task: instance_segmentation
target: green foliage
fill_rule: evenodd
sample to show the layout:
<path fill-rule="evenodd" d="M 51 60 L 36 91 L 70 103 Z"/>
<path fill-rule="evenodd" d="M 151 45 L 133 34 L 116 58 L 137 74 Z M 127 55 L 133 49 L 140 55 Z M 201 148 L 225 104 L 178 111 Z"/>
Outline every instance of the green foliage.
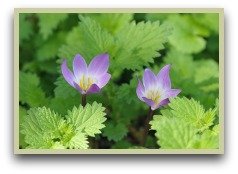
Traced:
<path fill-rule="evenodd" d="M 177 98 L 173 99 L 169 105 L 170 109 L 168 109 L 161 111 L 161 115 L 156 115 L 150 123 L 151 125 L 151 129 L 155 130 L 157 134 L 155 134 L 158 139 L 158 143 L 161 147 L 165 149 L 169 148 L 176 149 L 183 148 L 181 149 L 202 148 L 218 148 L 219 142 L 218 136 L 214 131 L 210 130 L 210 126 L 214 125 L 214 120 L 216 109 L 210 109 L 205 112 L 204 108 L 196 101 L 193 99 L 181 98 Z"/>
<path fill-rule="evenodd" d="M 38 77 L 34 74 L 28 73 L 20 72 L 19 78 L 20 76 L 19 82 L 20 86 L 19 90 L 20 96 L 19 95 L 20 100 L 23 104 L 25 103 L 32 107 L 42 106 L 46 104 L 47 104 L 47 100 L 45 96 L 44 92 L 39 86 L 40 82 Z"/>
<path fill-rule="evenodd" d="M 74 107 L 72 111 L 68 111 L 68 115 L 62 117 L 58 114 L 45 107 L 39 108 L 31 108 L 27 113 L 22 122 L 22 129 L 21 133 L 25 136 L 25 142 L 30 145 L 26 148 L 39 148 L 46 149 L 50 148 L 55 149 L 68 149 L 66 148 L 75 149 L 87 149 L 88 145 L 87 136 L 93 136 L 93 137 L 97 134 L 101 133 L 100 129 L 104 128 L 103 122 L 106 120 L 104 110 L 106 109 L 100 104 L 95 102 L 91 105 L 87 104 L 84 109 L 81 105 L 79 108 Z"/>
<path fill-rule="evenodd" d="M 100 129 L 104 128 L 105 126 L 101 123 L 105 122 L 106 118 L 104 117 L 106 114 L 104 112 L 105 109 L 102 105 L 95 102 L 91 105 L 87 104 L 84 109 L 81 105 L 79 108 L 74 107 L 72 111 L 69 111 L 67 116 L 66 116 L 68 123 L 73 125 L 77 130 L 82 132 L 89 136 L 90 136 L 94 137 L 96 133 L 97 134 L 101 133 Z"/>
<path fill-rule="evenodd" d="M 167 40 L 167 39 L 171 32 L 171 27 L 168 25 L 160 25 L 160 22 L 141 22 L 137 24 L 133 22 L 128 24 L 120 31 L 116 37 L 116 45 L 118 45 L 117 55 L 115 57 L 115 64 L 120 67 L 134 70 L 137 69 L 141 69 L 142 66 L 148 66 L 149 64 L 154 62 L 153 59 L 161 55 L 157 52 L 164 48 L 164 44 Z"/>
<path fill-rule="evenodd" d="M 97 148 L 139 149 L 144 148 L 179 148 L 214 149 L 219 147 L 220 125 L 218 112 L 219 106 L 219 13 L 183 13 L 179 14 L 171 13 L 99 13 L 64 14 L 60 13 L 42 13 L 34 14 L 20 13 L 19 18 L 19 53 L 20 58 L 19 65 L 19 118 L 20 126 L 19 144 L 21 148 L 78 149 Z M 89 65 L 93 57 L 102 53 L 108 53 L 110 57 L 109 72 L 112 76 L 108 84 L 102 88 L 100 93 L 87 95 L 87 105 L 84 109 L 81 105 L 81 94 L 64 80 L 60 68 L 63 59 L 67 60 L 68 67 L 72 70 L 72 62 L 75 54 L 81 54 Z M 173 88 L 177 88 L 182 90 L 178 98 L 173 99 L 168 106 L 164 106 L 154 111 L 155 116 L 151 122 L 153 131 L 149 132 L 145 145 L 142 147 L 141 143 L 148 107 L 145 103 L 140 101 L 136 94 L 136 88 L 138 84 L 138 79 L 142 78 L 145 68 L 151 68 L 156 74 L 166 63 L 171 65 L 170 75 Z M 89 136 L 94 137 L 92 141 L 88 140 Z"/>
<path fill-rule="evenodd" d="M 29 14 L 21 13 L 19 15 L 19 33 L 22 33 L 19 36 L 19 40 L 21 44 L 24 40 L 28 40 L 33 33 L 33 28 L 32 24 L 29 19 L 30 14 L 29 16 Z"/>
<path fill-rule="evenodd" d="M 43 39 L 47 39 L 50 36 L 60 23 L 61 22 L 67 18 L 68 14 L 59 13 L 59 14 L 40 13 L 38 13 L 39 23 L 40 33 L 42 34 L 43 38 Z"/>
<path fill-rule="evenodd" d="M 107 137 L 109 139 L 107 140 L 112 140 L 116 142 L 120 140 L 124 137 L 126 136 L 127 132 L 128 131 L 126 127 L 123 123 L 115 124 L 112 122 L 108 122 L 106 126 L 103 130 L 103 135 Z"/>

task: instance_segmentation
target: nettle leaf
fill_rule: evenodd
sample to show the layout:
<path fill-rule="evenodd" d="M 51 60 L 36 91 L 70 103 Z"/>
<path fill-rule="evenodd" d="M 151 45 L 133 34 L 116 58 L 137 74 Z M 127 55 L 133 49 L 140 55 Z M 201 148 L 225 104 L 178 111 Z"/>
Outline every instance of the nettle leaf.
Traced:
<path fill-rule="evenodd" d="M 214 118 L 216 114 L 216 108 L 212 110 L 211 108 L 206 113 L 202 105 L 198 102 L 193 99 L 181 98 L 175 97 L 177 98 L 172 99 L 169 105 L 170 109 L 165 109 L 161 111 L 161 115 L 155 115 L 150 123 L 151 125 L 151 129 L 156 131 L 156 136 L 158 139 L 158 144 L 163 148 L 217 148 L 218 143 L 218 139 L 219 133 L 217 133 L 217 126 L 214 126 L 213 130 L 208 129 L 213 125 Z M 210 140 L 212 142 L 206 142 Z"/>
<path fill-rule="evenodd" d="M 23 107 L 19 106 L 19 126 L 21 130 L 21 126 L 27 114 L 26 108 L 25 110 Z M 19 144 L 20 148 L 24 148 L 27 147 L 27 143 L 25 141 L 25 135 L 20 132 L 19 133 Z"/>
<path fill-rule="evenodd" d="M 157 143 L 161 146 L 162 149 L 183 149 L 192 148 L 194 143 L 196 139 L 196 129 L 191 125 L 180 119 L 174 118 L 171 119 L 164 117 L 163 118 L 154 120 L 151 124 L 153 128 L 156 128 L 156 133 L 155 135 L 158 139 Z"/>
<path fill-rule="evenodd" d="M 97 134 L 101 133 L 100 129 L 104 128 L 106 126 L 102 123 L 106 121 L 106 116 L 105 118 L 106 113 L 104 112 L 105 110 L 105 108 L 101 106 L 103 105 L 95 102 L 92 105 L 88 104 L 85 107 L 81 106 L 77 107 L 79 108 L 74 107 L 72 111 L 69 111 L 66 117 L 68 123 L 73 125 L 76 129 L 77 130 L 82 132 L 89 136 L 95 137 L 95 134 Z"/>
<path fill-rule="evenodd" d="M 184 97 L 182 98 L 176 97 L 178 98 L 174 98 L 169 105 L 171 113 L 173 114 L 173 116 L 184 120 L 188 123 L 193 125 L 195 127 L 200 131 L 204 131 L 204 130 L 209 128 L 212 125 L 215 118 L 216 112 L 216 108 L 214 109 L 209 109 L 209 110 L 205 112 L 205 110 L 201 104 L 193 99 L 189 99 Z"/>
<path fill-rule="evenodd" d="M 114 35 L 122 28 L 127 24 L 133 19 L 133 14 L 131 13 L 102 13 L 98 14 L 85 14 L 90 17 L 99 23 L 103 29 L 105 29 L 110 33 Z"/>
<path fill-rule="evenodd" d="M 67 39 L 67 45 L 62 46 L 60 50 L 59 51 L 59 57 L 64 58 L 65 58 L 71 61 L 68 62 L 72 62 L 74 56 L 79 53 L 84 57 L 87 61 L 88 62 L 95 56 L 102 53 L 109 53 L 109 55 L 111 55 L 110 53 L 113 47 L 114 47 L 113 38 L 112 36 L 95 21 L 92 18 L 80 16 L 80 21 L 79 25 L 72 30 L 69 35 Z"/>
<path fill-rule="evenodd" d="M 112 140 L 116 142 L 120 140 L 126 136 L 128 131 L 127 127 L 122 123 L 120 123 L 116 124 L 112 122 L 108 122 L 106 125 L 106 126 L 103 130 L 103 136 L 107 137 L 110 142 Z"/>
<path fill-rule="evenodd" d="M 20 102 L 25 103 L 26 103 L 30 106 L 33 107 L 46 105 L 48 101 L 45 96 L 45 94 L 41 88 L 39 86 L 39 79 L 36 75 L 36 74 L 31 73 L 27 73 L 23 72 L 20 71 L 19 78 L 19 94 Z"/>
<path fill-rule="evenodd" d="M 173 15 L 169 16 L 167 22 L 174 26 L 173 27 L 173 33 L 169 38 L 169 42 L 173 47 L 182 52 L 191 54 L 192 53 L 197 53 L 205 49 L 206 45 L 206 40 L 202 37 L 205 36 L 205 37 L 209 35 L 209 31 L 205 28 L 200 26 L 201 25 L 197 25 L 191 17 L 187 15 L 183 15 L 175 14 L 177 15 Z"/>
<path fill-rule="evenodd" d="M 86 134 L 81 132 L 77 132 L 71 139 L 67 144 L 67 146 L 71 149 L 87 149 L 88 147 L 88 143 L 87 139 Z"/>
<path fill-rule="evenodd" d="M 74 124 L 70 124 L 65 121 L 62 117 L 53 111 L 44 107 L 40 108 L 33 108 L 28 111 L 26 116 L 21 126 L 21 132 L 25 137 L 25 142 L 29 145 L 25 148 L 38 149 L 68 149 L 66 148 L 73 149 L 87 149 L 88 147 L 87 135 L 85 133 L 78 130 L 74 127 Z"/>
<path fill-rule="evenodd" d="M 65 20 L 68 16 L 68 14 L 60 13 L 53 13 L 55 14 L 49 13 L 38 13 L 37 15 L 39 19 L 39 24 L 40 32 L 45 40 L 50 36 L 60 23 L 61 22 Z"/>
<path fill-rule="evenodd" d="M 204 134 L 199 135 L 197 141 L 193 146 L 196 148 L 203 149 L 214 149 L 219 148 L 219 136 L 218 134 L 214 134 L 214 132 L 210 130 L 206 130 L 202 133 Z"/>
<path fill-rule="evenodd" d="M 28 111 L 26 116 L 22 125 L 22 131 L 21 131 L 25 136 L 25 142 L 29 144 L 29 148 L 51 148 L 54 144 L 54 139 L 58 138 L 59 137 L 58 132 L 60 125 L 64 123 L 60 116 L 53 112 L 49 109 L 43 107 L 41 108 L 33 108 Z"/>
<path fill-rule="evenodd" d="M 148 66 L 149 63 L 153 63 L 153 59 L 161 55 L 157 52 L 164 48 L 163 44 L 167 42 L 167 39 L 171 32 L 171 27 L 168 25 L 162 25 L 158 22 L 145 22 L 147 23 L 142 22 L 138 23 L 132 22 L 132 23 L 125 25 L 123 29 L 117 34 L 115 40 L 116 40 L 116 44 L 118 48 L 115 57 L 115 61 L 114 65 L 119 67 L 124 68 L 135 70 L 136 69 L 140 69 L 144 66 Z"/>

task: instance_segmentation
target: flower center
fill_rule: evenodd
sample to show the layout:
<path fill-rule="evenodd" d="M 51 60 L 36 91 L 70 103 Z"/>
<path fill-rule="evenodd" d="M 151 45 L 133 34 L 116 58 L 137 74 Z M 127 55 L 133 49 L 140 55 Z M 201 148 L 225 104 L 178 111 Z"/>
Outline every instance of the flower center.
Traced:
<path fill-rule="evenodd" d="M 150 99 L 156 103 L 154 104 L 159 104 L 161 96 L 160 95 L 159 91 L 157 90 L 150 90 L 146 93 L 146 97 L 149 99 Z"/>
<path fill-rule="evenodd" d="M 94 82 L 94 79 L 91 77 L 90 77 L 83 75 L 80 80 L 79 83 L 80 88 L 85 91 L 87 91 Z"/>

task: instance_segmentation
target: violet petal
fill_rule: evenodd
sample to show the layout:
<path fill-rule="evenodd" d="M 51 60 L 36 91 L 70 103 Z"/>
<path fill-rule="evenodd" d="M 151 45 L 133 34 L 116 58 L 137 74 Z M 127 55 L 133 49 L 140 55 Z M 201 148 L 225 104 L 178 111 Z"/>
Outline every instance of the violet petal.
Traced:
<path fill-rule="evenodd" d="M 88 67 L 88 73 L 96 77 L 99 77 L 103 75 L 107 72 L 109 65 L 109 55 L 107 54 L 101 54 L 94 57 L 94 58 L 91 62 Z"/>
<path fill-rule="evenodd" d="M 163 100 L 153 109 L 158 109 L 159 107 L 164 106 L 168 104 L 170 102 L 168 98 L 167 98 Z"/>
<path fill-rule="evenodd" d="M 101 90 L 100 89 L 96 84 L 92 84 L 90 88 L 88 89 L 86 93 L 89 94 L 93 93 L 97 93 Z"/>
<path fill-rule="evenodd" d="M 87 72 L 87 65 L 83 57 L 79 54 L 77 54 L 74 58 L 73 64 L 73 68 L 74 74 L 77 80 L 79 80 L 79 78 L 80 78 L 82 74 L 86 74 Z"/>
<path fill-rule="evenodd" d="M 145 90 L 149 89 L 154 88 L 157 86 L 157 78 L 153 72 L 149 69 L 148 68 L 146 69 L 145 70 L 143 77 L 143 84 L 145 88 Z"/>
<path fill-rule="evenodd" d="M 171 65 L 167 65 L 163 67 L 158 74 L 157 77 L 159 84 L 161 84 L 163 88 L 168 89 L 172 88 L 171 87 L 171 81 L 169 76 L 170 66 Z"/>
<path fill-rule="evenodd" d="M 74 82 L 74 86 L 81 94 L 85 94 L 85 93 L 80 87 L 77 83 Z"/>
<path fill-rule="evenodd" d="M 66 60 L 64 60 L 61 66 L 61 71 L 65 80 L 73 87 L 74 87 L 74 84 L 75 78 L 72 72 L 68 69 Z"/>
<path fill-rule="evenodd" d="M 154 109 L 152 109 L 154 106 L 155 105 L 154 101 L 145 97 L 142 97 L 143 101 L 147 103 L 147 105 L 151 106 L 151 108 L 153 111 Z"/>
<path fill-rule="evenodd" d="M 166 91 L 165 94 L 166 98 L 176 97 L 181 91 L 180 89 L 170 89 Z"/>
<path fill-rule="evenodd" d="M 139 80 L 136 91 L 138 98 L 142 101 L 144 101 L 142 97 L 144 97 L 144 92 L 145 90 L 143 85 L 141 81 Z"/>
<path fill-rule="evenodd" d="M 99 77 L 99 78 L 96 84 L 97 84 L 98 87 L 101 88 L 105 86 L 108 82 L 110 80 L 111 76 L 109 73 L 105 73 L 103 76 Z"/>

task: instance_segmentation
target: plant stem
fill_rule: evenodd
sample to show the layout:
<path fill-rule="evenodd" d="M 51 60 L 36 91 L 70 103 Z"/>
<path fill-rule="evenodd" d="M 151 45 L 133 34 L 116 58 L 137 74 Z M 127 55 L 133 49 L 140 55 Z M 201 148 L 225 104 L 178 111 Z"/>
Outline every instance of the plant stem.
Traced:
<path fill-rule="evenodd" d="M 147 117 L 145 121 L 145 128 L 143 132 L 143 135 L 141 143 L 142 146 L 145 146 L 146 141 L 150 127 L 149 121 L 150 122 L 153 116 L 153 111 L 150 106 L 149 109 Z"/>
<path fill-rule="evenodd" d="M 81 103 L 84 108 L 86 104 L 86 94 L 83 94 L 82 97 L 82 102 Z"/>

